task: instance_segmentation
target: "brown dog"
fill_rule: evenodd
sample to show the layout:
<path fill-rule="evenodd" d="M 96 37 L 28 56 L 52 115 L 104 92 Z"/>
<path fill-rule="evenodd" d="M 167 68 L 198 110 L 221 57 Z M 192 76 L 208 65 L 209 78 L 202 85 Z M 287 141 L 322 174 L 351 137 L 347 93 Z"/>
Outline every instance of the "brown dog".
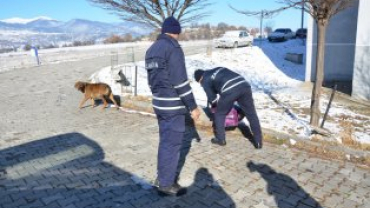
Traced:
<path fill-rule="evenodd" d="M 107 100 L 108 98 L 113 101 L 114 104 L 118 107 L 119 107 L 115 100 L 114 99 L 110 86 L 104 83 L 92 83 L 77 81 L 74 87 L 78 90 L 85 94 L 84 95 L 84 96 L 80 103 L 79 108 L 82 108 L 82 105 L 89 99 L 91 99 L 92 103 L 92 107 L 95 107 L 95 100 L 93 99 L 102 99 L 104 103 L 103 107 L 102 109 L 106 108 L 107 104 Z"/>

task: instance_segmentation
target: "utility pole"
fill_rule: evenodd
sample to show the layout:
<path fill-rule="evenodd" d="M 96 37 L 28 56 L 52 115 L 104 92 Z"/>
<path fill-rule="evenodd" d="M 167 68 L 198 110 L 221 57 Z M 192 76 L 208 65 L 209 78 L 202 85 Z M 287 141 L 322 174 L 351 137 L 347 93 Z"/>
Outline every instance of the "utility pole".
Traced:
<path fill-rule="evenodd" d="M 304 25 L 304 11 L 305 13 L 304 8 L 304 0 L 302 0 L 302 2 L 301 7 L 302 5 L 301 10 L 301 29 L 303 29 Z"/>
<path fill-rule="evenodd" d="M 264 15 L 264 11 L 262 9 L 260 19 L 260 31 L 259 32 L 260 34 L 259 37 L 260 35 L 259 39 L 259 43 L 261 46 L 262 38 L 263 24 Z"/>
<path fill-rule="evenodd" d="M 261 41 L 263 32 L 263 19 L 270 19 L 277 15 L 284 10 L 285 10 L 291 7 L 285 7 L 274 10 L 270 10 L 252 11 L 244 11 L 238 10 L 229 5 L 229 7 L 238 13 L 248 16 L 252 16 L 256 17 L 260 19 L 260 38 L 259 36 L 260 43 L 261 45 Z"/>
<path fill-rule="evenodd" d="M 301 5 L 301 28 L 303 33 L 304 21 L 304 11 L 305 13 L 304 8 L 305 5 L 304 0 L 302 0 Z M 304 38 L 302 38 L 302 45 L 305 45 L 306 42 Z"/>
<path fill-rule="evenodd" d="M 262 38 L 262 31 L 263 27 L 262 29 L 263 25 L 263 23 L 264 13 L 262 9 L 261 13 L 260 22 L 260 38 Z"/>

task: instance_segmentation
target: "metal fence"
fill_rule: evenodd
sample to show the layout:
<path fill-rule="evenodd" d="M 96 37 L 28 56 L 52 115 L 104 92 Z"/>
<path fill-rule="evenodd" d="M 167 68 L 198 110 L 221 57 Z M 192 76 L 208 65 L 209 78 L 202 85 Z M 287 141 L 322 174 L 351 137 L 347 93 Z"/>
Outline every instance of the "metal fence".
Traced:
<path fill-rule="evenodd" d="M 137 76 L 138 66 L 132 63 L 135 63 L 135 54 L 133 50 L 133 47 L 130 47 L 132 52 L 130 53 L 119 54 L 118 52 L 111 52 L 111 70 L 113 81 L 114 82 L 119 85 L 121 94 L 132 94 L 137 95 Z M 127 64 L 123 64 L 125 65 L 119 64 L 120 58 L 119 60 L 121 54 L 121 58 L 126 58 L 122 61 Z M 113 83 L 111 84 L 114 85 Z"/>
<path fill-rule="evenodd" d="M 141 83 L 138 83 L 138 72 L 139 66 L 135 63 L 138 61 L 143 61 L 147 47 L 127 47 L 116 51 L 112 51 L 110 56 L 111 66 L 111 70 L 113 81 L 112 86 L 115 83 L 120 85 L 115 88 L 121 88 L 117 91 L 120 91 L 122 95 L 127 94 L 133 94 L 135 97 L 138 93 L 138 85 Z M 205 42 L 202 44 L 196 44 L 182 47 L 185 55 L 192 55 L 204 53 L 208 55 L 212 55 L 213 48 L 211 42 Z"/>

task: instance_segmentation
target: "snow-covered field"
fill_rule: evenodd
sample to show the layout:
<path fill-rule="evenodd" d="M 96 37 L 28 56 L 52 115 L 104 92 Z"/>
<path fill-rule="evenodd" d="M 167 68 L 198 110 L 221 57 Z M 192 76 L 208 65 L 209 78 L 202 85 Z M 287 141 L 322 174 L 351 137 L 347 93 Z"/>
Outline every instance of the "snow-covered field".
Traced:
<path fill-rule="evenodd" d="M 110 60 L 110 56 L 114 53 L 119 55 L 121 57 L 126 57 L 127 59 L 127 54 L 131 54 L 133 50 L 137 53 L 145 53 L 146 49 L 150 46 L 151 42 L 147 41 L 141 41 L 139 42 L 123 43 L 115 44 L 93 45 L 89 46 L 77 47 L 68 47 L 47 49 L 43 49 L 38 51 L 39 57 L 42 65 L 46 65 L 57 64 L 63 62 L 77 61 L 101 57 L 107 57 L 107 60 Z M 32 51 L 25 51 L 21 52 L 16 52 L 6 53 L 0 54 L 0 72 L 21 68 L 37 66 L 36 58 L 32 53 Z M 199 46 L 207 44 L 207 41 L 192 41 L 190 42 L 184 42 L 184 46 L 190 48 L 194 46 L 199 47 Z"/>
<path fill-rule="evenodd" d="M 305 47 L 302 43 L 302 40 L 291 40 L 286 42 L 274 43 L 262 42 L 260 45 L 257 41 L 253 47 L 245 47 L 234 49 L 214 49 L 212 55 L 202 54 L 194 55 L 186 57 L 186 62 L 189 79 L 193 80 L 192 74 L 197 68 L 210 69 L 219 66 L 223 66 L 233 70 L 245 77 L 247 81 L 251 83 L 253 90 L 255 103 L 262 127 L 267 128 L 286 133 L 310 138 L 309 115 L 310 101 L 311 91 L 304 87 L 305 65 L 296 64 L 285 60 L 284 59 L 286 53 L 300 53 L 305 54 Z M 361 143 L 366 143 L 370 144 L 370 116 L 358 114 L 352 111 L 340 103 L 334 101 L 329 113 L 329 118 L 325 124 L 325 128 L 330 129 L 337 142 L 342 143 L 348 136 L 352 139 Z M 146 73 L 143 61 L 136 63 L 138 70 L 138 94 L 143 95 L 151 95 L 147 82 Z M 206 97 L 204 92 L 200 85 L 193 81 L 191 84 L 199 106 L 206 106 Z M 93 76 L 97 80 L 111 83 L 111 72 L 110 67 L 106 67 Z M 328 102 L 328 97 L 324 96 L 321 103 L 321 111 L 324 113 Z M 128 72 L 128 77 L 132 77 L 131 72 Z M 353 125 L 348 127 L 348 123 Z"/>
<path fill-rule="evenodd" d="M 63 62 L 76 61 L 104 56 L 110 56 L 112 52 L 121 53 L 128 53 L 124 50 L 131 47 L 138 48 L 144 48 L 148 47 L 151 43 L 143 41 L 143 42 L 124 43 L 118 44 L 96 45 L 80 47 L 72 47 L 56 48 L 39 50 L 38 52 L 40 60 L 43 65 L 57 64 Z M 0 54 L 0 72 L 20 68 L 36 66 L 37 64 L 35 57 L 32 53 L 32 51 L 26 51 L 22 52 L 16 52 Z"/>

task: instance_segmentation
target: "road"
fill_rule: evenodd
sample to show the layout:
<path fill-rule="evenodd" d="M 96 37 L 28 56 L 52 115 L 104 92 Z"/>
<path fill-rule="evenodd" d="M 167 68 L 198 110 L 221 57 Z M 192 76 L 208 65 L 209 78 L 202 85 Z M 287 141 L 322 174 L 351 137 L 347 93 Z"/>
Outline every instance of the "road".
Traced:
<path fill-rule="evenodd" d="M 0 208 L 47 207 L 79 208 L 84 207 L 177 207 L 210 207 L 214 208 L 231 207 L 248 208 L 277 207 L 282 208 L 331 207 L 335 208 L 370 207 L 370 171 L 349 162 L 324 160 L 300 151 L 266 143 L 263 150 L 255 150 L 249 141 L 240 136 L 227 136 L 228 144 L 224 147 L 213 146 L 210 142 L 211 134 L 201 130 L 197 130 L 188 122 L 181 158 L 183 162 L 180 183 L 188 188 L 188 193 L 181 197 L 159 197 L 148 184 L 156 178 L 156 159 L 158 143 L 158 131 L 157 122 L 154 117 L 112 109 L 104 109 L 87 107 L 79 110 L 78 104 L 83 95 L 73 88 L 74 82 L 80 79 L 85 79 L 99 69 L 110 64 L 110 60 L 104 57 L 91 59 L 25 68 L 6 72 L 0 74 L 0 107 L 1 111 L 0 128 Z"/>

